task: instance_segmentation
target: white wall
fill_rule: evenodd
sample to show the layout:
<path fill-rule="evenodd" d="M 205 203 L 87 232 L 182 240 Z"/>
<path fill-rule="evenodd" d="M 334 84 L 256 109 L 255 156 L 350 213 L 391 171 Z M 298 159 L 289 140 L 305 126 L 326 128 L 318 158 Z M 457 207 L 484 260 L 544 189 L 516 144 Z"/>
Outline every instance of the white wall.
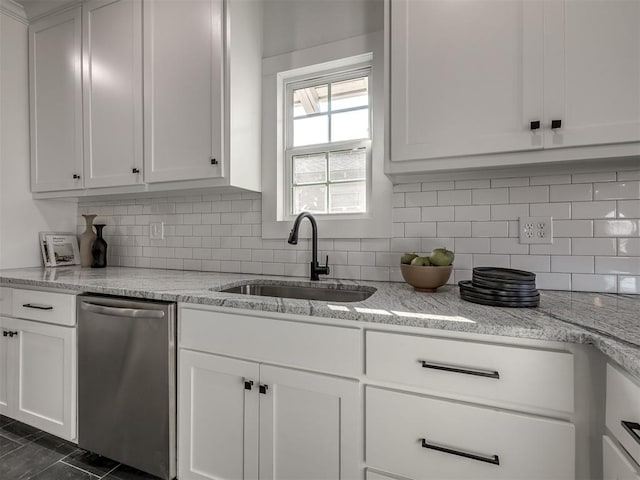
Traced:
<path fill-rule="evenodd" d="M 75 231 L 77 204 L 72 202 L 52 201 L 33 201 L 30 191 L 29 155 L 28 78 L 28 46 L 27 25 L 2 13 L 0 17 L 0 268 L 10 268 L 42 265 L 38 241 L 38 231 Z"/>
<path fill-rule="evenodd" d="M 263 57 L 270 57 L 364 34 L 382 30 L 384 13 L 383 0 L 266 0 L 264 15 Z"/>

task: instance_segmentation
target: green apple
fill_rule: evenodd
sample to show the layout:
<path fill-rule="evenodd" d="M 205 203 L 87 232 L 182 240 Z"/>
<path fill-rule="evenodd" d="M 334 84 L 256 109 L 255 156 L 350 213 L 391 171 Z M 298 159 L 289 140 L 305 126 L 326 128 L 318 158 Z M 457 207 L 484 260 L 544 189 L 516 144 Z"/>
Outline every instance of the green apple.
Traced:
<path fill-rule="evenodd" d="M 450 251 L 445 248 L 435 248 L 429 256 L 430 263 L 437 266 L 447 266 L 452 265 L 454 260 L 455 256 L 454 252 Z"/>
<path fill-rule="evenodd" d="M 430 259 L 427 257 L 416 257 L 411 261 L 411 265 L 414 266 L 430 266 L 431 264 Z"/>
<path fill-rule="evenodd" d="M 401 256 L 401 264 L 407 264 L 407 265 L 411 264 L 412 260 L 413 260 L 419 256 L 414 253 L 406 253 Z"/>

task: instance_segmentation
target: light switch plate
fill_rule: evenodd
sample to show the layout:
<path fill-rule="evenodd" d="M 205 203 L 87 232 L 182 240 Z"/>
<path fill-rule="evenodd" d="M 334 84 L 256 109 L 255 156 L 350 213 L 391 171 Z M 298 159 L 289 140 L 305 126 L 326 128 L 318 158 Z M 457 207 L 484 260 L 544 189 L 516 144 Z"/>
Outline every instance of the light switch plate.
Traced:
<path fill-rule="evenodd" d="M 154 223 L 150 223 L 150 230 L 149 228 L 150 235 L 150 239 L 153 240 L 163 240 L 164 238 L 164 222 L 152 222 Z"/>
<path fill-rule="evenodd" d="M 552 217 L 520 217 L 519 220 L 520 244 L 553 244 L 553 226 Z"/>

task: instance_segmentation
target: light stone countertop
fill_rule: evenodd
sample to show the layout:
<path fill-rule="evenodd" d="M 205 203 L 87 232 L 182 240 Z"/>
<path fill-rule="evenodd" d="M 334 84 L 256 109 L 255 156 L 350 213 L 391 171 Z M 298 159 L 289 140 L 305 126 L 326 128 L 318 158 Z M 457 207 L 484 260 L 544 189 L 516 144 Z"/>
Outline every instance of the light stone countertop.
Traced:
<path fill-rule="evenodd" d="M 94 269 L 74 267 L 59 267 L 55 269 L 33 268 L 0 270 L 0 286 L 13 287 L 30 286 L 170 301 L 201 304 L 340 319 L 483 334 L 587 344 L 591 344 L 640 379 L 640 296 L 550 291 L 541 291 L 540 308 L 502 308 L 479 305 L 460 300 L 457 286 L 443 286 L 435 293 L 417 293 L 406 283 L 333 280 L 314 282 L 301 278 L 117 267 Z M 216 290 L 244 283 L 248 280 L 257 280 L 264 283 L 285 282 L 298 285 L 330 284 L 335 288 L 373 287 L 377 292 L 362 302 L 338 303 L 253 296 L 223 293 Z"/>

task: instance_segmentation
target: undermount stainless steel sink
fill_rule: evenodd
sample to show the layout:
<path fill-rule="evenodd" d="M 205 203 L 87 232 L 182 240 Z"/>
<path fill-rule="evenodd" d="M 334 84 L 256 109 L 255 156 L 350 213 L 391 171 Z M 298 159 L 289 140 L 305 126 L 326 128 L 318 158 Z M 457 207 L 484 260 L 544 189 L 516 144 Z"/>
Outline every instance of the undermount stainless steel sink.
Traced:
<path fill-rule="evenodd" d="M 233 286 L 219 290 L 221 292 L 248 295 L 265 296 L 283 298 L 311 300 L 335 302 L 355 302 L 364 300 L 370 297 L 377 290 L 371 287 L 345 286 L 341 284 L 339 289 L 334 285 L 304 286 L 282 283 L 278 284 L 246 283 L 245 284 Z"/>

